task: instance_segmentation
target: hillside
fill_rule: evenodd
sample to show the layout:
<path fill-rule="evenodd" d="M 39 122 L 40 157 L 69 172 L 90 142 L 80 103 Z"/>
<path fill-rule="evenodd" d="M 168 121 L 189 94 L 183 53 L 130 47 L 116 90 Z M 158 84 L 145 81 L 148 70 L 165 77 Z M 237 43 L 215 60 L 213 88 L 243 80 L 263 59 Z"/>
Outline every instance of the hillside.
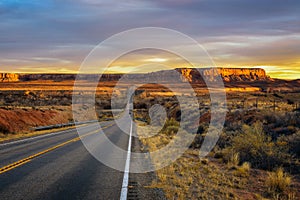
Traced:
<path fill-rule="evenodd" d="M 72 118 L 72 114 L 69 109 L 62 109 L 58 110 L 52 109 L 53 110 L 47 109 L 42 109 L 20 108 L 10 109 L 6 108 L 0 108 L 0 133 L 17 133 L 27 131 L 32 127 L 45 126 L 49 125 L 58 124 L 68 123 Z"/>

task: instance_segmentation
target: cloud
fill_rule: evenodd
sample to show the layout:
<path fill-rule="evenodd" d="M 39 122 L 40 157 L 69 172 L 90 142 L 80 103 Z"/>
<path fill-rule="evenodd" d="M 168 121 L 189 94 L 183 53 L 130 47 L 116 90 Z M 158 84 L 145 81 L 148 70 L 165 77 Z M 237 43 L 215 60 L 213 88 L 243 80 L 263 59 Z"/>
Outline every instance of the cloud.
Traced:
<path fill-rule="evenodd" d="M 207 48 L 217 63 L 226 64 L 232 63 L 237 65 L 266 64 L 274 66 L 288 65 L 294 68 L 298 66 L 300 23 L 300 1 L 294 0 L 258 0 L 250 1 L 228 0 L 142 0 L 119 1 L 89 0 L 33 0 L 29 1 L 13 0 L 1 0 L 0 5 L 0 61 L 1 71 L 11 69 L 5 66 L 20 66 L 24 65 L 33 67 L 50 63 L 49 71 L 56 71 L 55 65 L 63 65 L 76 70 L 89 51 L 100 42 L 114 34 L 132 28 L 147 26 L 158 26 L 175 29 L 193 37 Z M 46 59 L 38 61 L 30 58 L 54 58 L 50 61 Z"/>
<path fill-rule="evenodd" d="M 228 39 L 224 42 L 222 42 L 222 39 L 216 41 L 212 41 L 208 42 L 204 45 L 208 50 L 212 57 L 216 59 L 234 63 L 243 63 L 247 64 L 252 65 L 256 63 L 272 65 L 284 65 L 294 60 L 299 59 L 300 51 L 300 35 L 292 35 L 290 36 L 271 36 L 249 37 L 245 38 L 238 36 L 232 36 L 230 41 Z"/>

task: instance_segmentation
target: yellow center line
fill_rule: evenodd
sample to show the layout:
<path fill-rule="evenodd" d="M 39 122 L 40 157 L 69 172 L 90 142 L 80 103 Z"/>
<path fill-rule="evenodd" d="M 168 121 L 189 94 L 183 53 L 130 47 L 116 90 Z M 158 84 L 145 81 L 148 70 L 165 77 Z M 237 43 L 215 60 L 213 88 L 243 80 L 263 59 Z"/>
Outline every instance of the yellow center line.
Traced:
<path fill-rule="evenodd" d="M 77 137 L 62 143 L 45 150 L 20 160 L 8 165 L 1 168 L 0 169 L 0 174 L 4 173 L 18 167 L 27 163 L 31 161 L 32 159 L 47 153 L 61 147 L 73 142 L 79 141 L 80 139 L 81 138 L 98 133 L 99 133 L 99 130 L 95 130 L 95 131 L 85 134 L 79 137 Z M 106 129 L 114 125 L 115 124 L 111 124 L 102 128 L 102 129 Z"/>

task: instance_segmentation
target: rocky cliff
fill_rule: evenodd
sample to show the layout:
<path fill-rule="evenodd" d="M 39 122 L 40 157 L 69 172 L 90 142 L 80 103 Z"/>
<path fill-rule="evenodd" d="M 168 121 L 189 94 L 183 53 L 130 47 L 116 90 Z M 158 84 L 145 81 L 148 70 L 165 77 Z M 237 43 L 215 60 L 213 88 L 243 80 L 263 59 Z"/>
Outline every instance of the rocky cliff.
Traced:
<path fill-rule="evenodd" d="M 18 74 L 6 73 L 0 73 L 0 82 L 15 82 L 19 81 L 19 76 Z"/>
<path fill-rule="evenodd" d="M 124 79 L 150 83 L 151 82 L 179 82 L 177 81 L 196 83 L 204 82 L 204 78 L 207 81 L 216 81 L 218 77 L 222 78 L 224 82 L 235 82 L 268 81 L 272 80 L 266 73 L 264 69 L 256 68 L 201 68 L 197 69 L 193 68 L 180 68 L 173 70 L 165 70 L 161 71 L 142 74 L 128 74 L 123 77 Z M 0 74 L 0 82 L 32 81 L 33 80 L 50 80 L 57 81 L 81 79 L 82 80 L 89 80 L 93 81 L 98 79 L 98 75 L 94 74 L 82 74 L 78 76 L 75 74 L 10 74 Z M 117 81 L 123 76 L 120 74 L 105 74 L 101 76 L 101 81 Z"/>
<path fill-rule="evenodd" d="M 70 80 L 84 80 L 95 81 L 99 79 L 99 75 L 97 74 L 79 74 L 81 75 L 73 74 L 23 74 L 19 76 L 20 81 L 45 80 L 59 81 Z M 123 75 L 117 74 L 103 74 L 100 80 L 103 81 L 114 81 L 119 80 L 122 76 Z"/>
<path fill-rule="evenodd" d="M 267 77 L 265 70 L 260 68 L 202 68 L 198 69 L 184 68 L 178 68 L 180 69 L 175 69 L 180 73 L 181 73 L 183 77 L 183 81 L 186 81 L 194 83 L 203 81 L 203 77 L 207 80 L 212 81 L 216 80 L 219 75 L 225 82 L 256 81 L 268 81 L 272 80 L 268 75 Z"/>
<path fill-rule="evenodd" d="M 11 82 L 26 81 L 45 80 L 59 81 L 70 80 L 80 79 L 85 80 L 98 80 L 99 75 L 95 74 L 83 74 L 79 75 L 75 74 L 23 74 L 5 73 L 0 73 L 0 82 Z M 101 80 L 106 81 L 113 81 L 118 80 L 123 76 L 120 74 L 103 74 L 101 78 Z"/>

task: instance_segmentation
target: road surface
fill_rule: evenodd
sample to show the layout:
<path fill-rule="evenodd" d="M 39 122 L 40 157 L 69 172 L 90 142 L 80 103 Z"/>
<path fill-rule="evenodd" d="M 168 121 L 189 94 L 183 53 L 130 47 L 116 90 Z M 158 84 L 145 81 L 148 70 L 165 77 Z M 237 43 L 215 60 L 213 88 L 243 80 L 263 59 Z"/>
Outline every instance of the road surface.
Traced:
<path fill-rule="evenodd" d="M 116 170 L 106 166 L 93 157 L 87 150 L 79 138 L 76 129 L 69 130 L 37 137 L 4 144 L 0 144 L 0 199 L 4 200 L 17 199 L 115 199 L 121 199 L 122 185 L 124 188 L 124 172 Z M 114 122 L 100 122 L 103 132 L 105 133 L 101 133 L 95 123 L 80 128 L 81 132 L 84 136 L 86 141 L 93 141 L 96 134 L 105 134 L 109 140 L 120 148 L 127 151 L 129 143 L 129 134 L 120 129 Z M 149 196 L 153 191 L 143 194 L 139 194 L 136 191 L 131 194 L 127 191 L 125 199 L 158 199 L 160 195 Z M 150 184 L 149 174 L 145 175 L 141 174 L 138 179 L 143 182 L 128 180 L 128 184 L 145 185 Z M 119 164 L 125 167 L 126 159 L 121 159 L 108 155 L 107 159 L 118 159 Z M 126 123 L 129 131 L 131 123 Z M 142 188 L 139 192 L 144 193 Z M 137 178 L 137 175 L 132 176 Z M 144 176 L 147 178 L 140 178 Z"/>

